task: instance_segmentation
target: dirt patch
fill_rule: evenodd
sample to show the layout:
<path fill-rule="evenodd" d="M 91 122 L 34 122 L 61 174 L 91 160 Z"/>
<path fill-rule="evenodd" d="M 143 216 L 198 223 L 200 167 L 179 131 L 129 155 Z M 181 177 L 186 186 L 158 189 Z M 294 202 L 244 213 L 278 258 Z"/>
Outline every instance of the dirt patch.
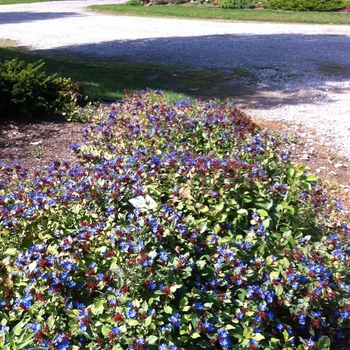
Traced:
<path fill-rule="evenodd" d="M 81 130 L 83 124 L 75 123 L 67 123 L 62 118 L 55 116 L 37 118 L 30 122 L 7 119 L 0 124 L 0 158 L 4 164 L 12 164 L 16 162 L 20 162 L 28 168 L 30 172 L 37 168 L 43 168 L 56 158 L 66 159 L 72 162 L 76 161 L 74 156 L 69 151 L 71 144 L 75 143 L 79 143 L 83 141 Z"/>

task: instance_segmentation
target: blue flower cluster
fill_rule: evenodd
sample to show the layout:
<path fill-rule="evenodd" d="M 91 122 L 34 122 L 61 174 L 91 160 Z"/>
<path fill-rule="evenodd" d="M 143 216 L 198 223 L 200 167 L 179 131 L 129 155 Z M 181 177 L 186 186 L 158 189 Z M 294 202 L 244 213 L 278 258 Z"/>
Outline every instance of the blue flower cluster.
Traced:
<path fill-rule="evenodd" d="M 33 344 L 61 350 L 82 347 L 164 350 L 210 348 L 233 349 L 256 349 L 270 346 L 270 338 L 285 340 L 285 330 L 289 336 L 288 346 L 299 346 L 298 335 L 302 334 L 308 349 L 312 349 L 320 337 L 348 324 L 350 310 L 349 241 L 350 231 L 346 225 L 330 233 L 307 222 L 304 207 L 310 206 L 311 213 L 326 200 L 314 186 L 289 200 L 291 186 L 280 173 L 288 168 L 288 153 L 280 149 L 285 141 L 262 131 L 243 113 L 229 106 L 207 103 L 192 105 L 188 100 L 170 104 L 164 102 L 159 91 L 156 101 L 144 93 L 133 95 L 124 103 L 114 107 L 108 120 L 86 127 L 83 132 L 87 139 L 85 144 L 71 146 L 82 164 L 74 166 L 63 160 L 54 160 L 45 171 L 36 171 L 29 180 L 20 165 L 1 167 L 7 178 L 0 183 L 0 229 L 3 237 L 9 237 L 8 244 L 3 243 L 0 261 L 0 317 L 17 320 L 32 318 L 26 331 L 34 333 Z M 129 200 L 147 195 L 156 201 L 153 209 L 133 208 Z M 323 301 L 334 307 L 330 316 L 323 308 Z M 297 225 L 302 222 L 304 226 L 299 231 Z M 19 178 L 21 183 L 16 186 L 14 181 Z M 9 332 L 4 325 L 1 332 Z"/>

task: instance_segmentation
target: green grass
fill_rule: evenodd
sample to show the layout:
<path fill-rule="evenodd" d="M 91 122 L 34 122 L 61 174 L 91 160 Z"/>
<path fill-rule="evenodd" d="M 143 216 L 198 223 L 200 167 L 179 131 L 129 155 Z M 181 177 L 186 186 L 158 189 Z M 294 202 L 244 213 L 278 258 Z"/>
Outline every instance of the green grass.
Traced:
<path fill-rule="evenodd" d="M 71 60 L 56 58 L 41 57 L 37 55 L 32 55 L 20 52 L 12 47 L 15 43 L 8 41 L 0 41 L 0 60 L 9 60 L 14 58 L 29 63 L 33 63 L 42 58 L 45 62 L 44 69 L 46 73 L 50 75 L 55 74 L 62 77 L 70 77 L 78 83 L 83 89 L 86 94 L 91 97 L 116 99 L 120 99 L 124 97 L 124 89 L 131 91 L 138 91 L 146 88 L 157 89 L 162 89 L 166 95 L 173 100 L 183 99 L 184 95 L 167 86 L 168 85 L 155 82 L 147 78 L 148 74 L 150 77 L 160 70 L 164 72 L 173 68 L 154 65 L 147 65 L 121 62 L 117 63 L 95 60 Z"/>
<path fill-rule="evenodd" d="M 185 4 L 183 5 L 159 6 L 134 6 L 112 5 L 95 5 L 89 6 L 89 9 L 97 11 L 110 12 L 119 15 L 141 16 L 152 17 L 168 17 L 173 18 L 202 19 L 240 21 L 253 21 L 270 22 L 293 23 L 327 24 L 350 25 L 350 15 L 346 13 L 303 12 L 296 12 L 269 10 L 235 10 L 209 7 L 203 6 Z"/>

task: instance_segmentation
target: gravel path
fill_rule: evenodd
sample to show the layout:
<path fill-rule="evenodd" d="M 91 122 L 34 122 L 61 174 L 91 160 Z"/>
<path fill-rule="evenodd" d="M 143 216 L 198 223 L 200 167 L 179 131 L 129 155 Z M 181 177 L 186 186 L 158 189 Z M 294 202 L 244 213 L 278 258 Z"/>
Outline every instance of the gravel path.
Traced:
<path fill-rule="evenodd" d="M 223 83 L 222 88 L 238 105 L 246 108 L 247 112 L 253 116 L 269 119 L 284 120 L 296 125 L 301 124 L 314 130 L 309 136 L 350 160 L 350 26 L 284 24 L 141 18 L 114 16 L 87 11 L 85 7 L 91 4 L 114 3 L 121 3 L 123 0 L 85 0 L 83 1 L 61 1 L 0 6 L 0 39 L 9 39 L 17 41 L 20 45 L 29 46 L 34 52 L 55 55 L 71 55 L 99 57 L 116 60 L 132 60 L 137 62 L 163 64 L 175 64 L 193 69 L 205 70 L 214 68 L 228 73 L 236 72 L 238 76 L 231 80 Z"/>

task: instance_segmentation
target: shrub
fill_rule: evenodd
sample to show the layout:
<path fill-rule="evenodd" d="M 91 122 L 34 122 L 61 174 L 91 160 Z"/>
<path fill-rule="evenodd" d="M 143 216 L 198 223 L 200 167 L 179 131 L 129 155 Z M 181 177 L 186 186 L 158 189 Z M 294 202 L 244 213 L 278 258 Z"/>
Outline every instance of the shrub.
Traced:
<path fill-rule="evenodd" d="M 150 3 L 153 5 L 163 5 L 174 4 L 176 5 L 186 3 L 191 1 L 189 0 L 150 0 Z"/>
<path fill-rule="evenodd" d="M 57 86 L 52 76 L 48 76 L 40 70 L 44 64 L 41 60 L 34 64 L 30 64 L 26 65 L 24 61 L 19 61 L 15 60 L 0 62 L 0 112 L 2 115 L 9 114 L 31 115 L 35 113 L 41 113 L 50 111 L 53 103 L 57 97 Z"/>
<path fill-rule="evenodd" d="M 41 60 L 33 64 L 27 64 L 23 61 L 19 61 L 16 59 L 11 60 L 0 62 L 0 112 L 2 116 L 10 115 L 14 117 L 19 116 L 31 117 L 37 114 L 50 113 L 65 110 L 66 112 L 72 110 L 78 105 L 82 104 L 84 98 L 84 94 L 81 88 L 70 78 L 57 78 L 54 76 L 48 76 L 41 70 L 45 63 Z"/>
<path fill-rule="evenodd" d="M 334 0 L 330 1 L 326 0 L 267 0 L 269 1 L 265 4 L 265 8 L 286 10 L 301 11 L 315 11 L 326 12 L 337 11 L 344 8 L 349 4 L 348 0 Z"/>
<path fill-rule="evenodd" d="M 289 163 L 285 139 L 261 130 L 244 114 L 228 105 L 184 101 L 168 103 L 157 90 L 154 95 L 145 92 L 128 96 L 112 110 L 109 117 L 83 130 L 87 142 L 71 147 L 82 163 L 75 167 L 62 160 L 54 160 L 46 171 L 36 171 L 29 180 L 21 164 L 3 165 L 0 186 L 0 295 L 0 313 L 3 335 L 12 334 L 10 339 L 33 336 L 32 344 L 57 349 L 205 349 L 313 349 L 329 349 L 329 338 L 349 325 L 349 293 L 350 230 L 347 225 L 336 226 L 331 221 L 337 206 L 326 200 L 313 175 L 308 174 L 306 167 Z M 24 335 L 13 331 L 19 322 L 28 331 Z"/>
<path fill-rule="evenodd" d="M 126 2 L 125 5 L 128 6 L 141 6 L 141 1 L 139 0 L 130 0 Z"/>
<path fill-rule="evenodd" d="M 220 0 L 219 3 L 222 8 L 229 9 L 243 9 L 254 8 L 257 1 L 253 0 Z"/>

